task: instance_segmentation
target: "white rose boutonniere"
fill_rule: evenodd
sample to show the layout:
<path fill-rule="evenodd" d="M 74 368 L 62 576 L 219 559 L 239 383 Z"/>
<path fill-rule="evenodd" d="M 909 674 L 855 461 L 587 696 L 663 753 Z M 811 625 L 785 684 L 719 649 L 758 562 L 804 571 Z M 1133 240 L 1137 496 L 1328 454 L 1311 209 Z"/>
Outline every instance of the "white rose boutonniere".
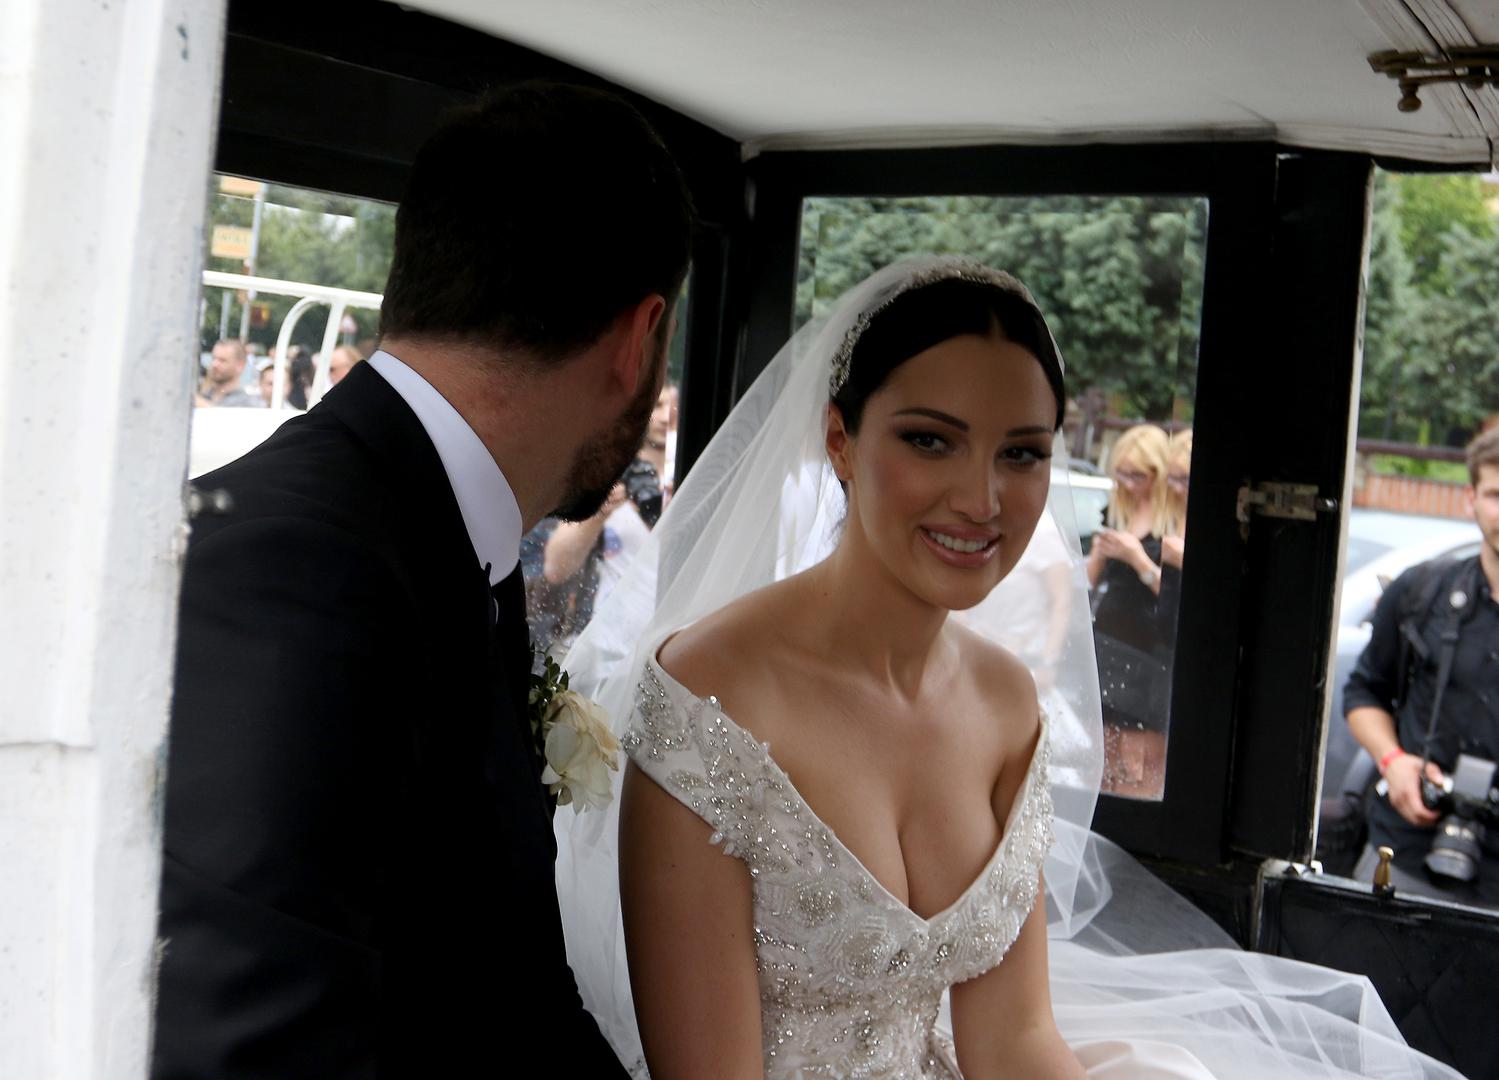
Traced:
<path fill-rule="evenodd" d="M 545 766 L 541 778 L 562 805 L 575 804 L 578 812 L 588 807 L 603 809 L 612 799 L 611 771 L 617 771 L 619 744 L 609 727 L 606 712 L 595 703 L 570 690 L 563 690 L 553 697 L 544 720 L 546 731 L 544 744 Z"/>
<path fill-rule="evenodd" d="M 603 810 L 613 799 L 610 771 L 618 771 L 619 743 L 609 726 L 607 714 L 598 704 L 567 688 L 567 675 L 549 658 L 545 659 L 543 672 L 534 676 L 530 699 L 533 731 L 544 762 L 541 780 L 561 805 L 573 805 L 578 813 L 590 807 Z"/>

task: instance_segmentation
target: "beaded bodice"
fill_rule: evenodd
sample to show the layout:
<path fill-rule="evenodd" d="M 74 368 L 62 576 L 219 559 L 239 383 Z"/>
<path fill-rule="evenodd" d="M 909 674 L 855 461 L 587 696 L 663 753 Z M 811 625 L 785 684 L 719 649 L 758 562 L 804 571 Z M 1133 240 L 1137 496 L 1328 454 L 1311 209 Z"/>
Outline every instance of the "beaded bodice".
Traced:
<path fill-rule="evenodd" d="M 735 724 L 714 697 L 699 699 L 652 661 L 644 667 L 632 723 L 622 742 L 630 757 L 651 779 L 710 823 L 713 843 L 747 863 L 752 882 L 756 958 L 761 1000 L 765 1073 L 768 1080 L 801 1080 L 813 1077 L 866 1078 L 958 1077 L 951 1044 L 936 1025 L 942 995 L 949 986 L 984 973 L 1002 962 L 1037 898 L 1041 865 L 1052 838 L 1052 805 L 1047 779 L 1048 746 L 1046 724 L 996 850 L 973 883 L 945 910 L 926 920 L 888 892 L 812 811 L 761 742 Z"/>

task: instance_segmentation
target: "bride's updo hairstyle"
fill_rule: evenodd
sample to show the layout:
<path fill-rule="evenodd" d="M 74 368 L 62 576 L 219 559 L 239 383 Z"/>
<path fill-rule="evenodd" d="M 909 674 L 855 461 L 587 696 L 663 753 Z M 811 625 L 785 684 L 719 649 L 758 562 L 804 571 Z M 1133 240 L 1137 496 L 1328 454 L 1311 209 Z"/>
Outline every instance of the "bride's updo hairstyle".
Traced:
<path fill-rule="evenodd" d="M 851 435 L 858 432 L 866 402 L 901 364 L 935 345 L 959 336 L 1001 337 L 1027 350 L 1038 360 L 1057 401 L 1055 429 L 1061 428 L 1065 410 L 1065 392 L 1061 360 L 1041 312 L 1019 282 L 984 267 L 997 280 L 993 283 L 965 277 L 948 277 L 903 291 L 872 313 L 861 331 L 857 325 L 850 336 L 857 335 L 849 355 L 846 377 L 838 387 L 838 372 L 833 377 L 830 399 L 840 410 L 845 428 Z M 1009 280 L 1008 288 L 998 283 Z"/>

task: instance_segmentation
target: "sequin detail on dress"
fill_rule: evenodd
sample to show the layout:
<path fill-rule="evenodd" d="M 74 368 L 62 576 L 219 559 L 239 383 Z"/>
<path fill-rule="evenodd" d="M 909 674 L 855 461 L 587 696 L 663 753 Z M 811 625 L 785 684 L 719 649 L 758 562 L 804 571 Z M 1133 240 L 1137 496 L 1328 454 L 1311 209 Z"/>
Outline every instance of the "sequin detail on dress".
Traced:
<path fill-rule="evenodd" d="M 960 1077 L 950 1042 L 935 1025 L 942 993 L 951 985 L 980 975 L 1001 963 L 1038 897 L 1041 865 L 1052 841 L 1052 803 L 1047 777 L 1049 746 L 1044 715 L 1040 739 L 999 844 L 985 868 L 952 905 L 929 920 L 921 918 L 879 884 L 808 806 L 763 745 L 726 715 L 715 698 L 698 699 L 650 661 L 637 689 L 637 708 L 622 745 L 638 767 L 712 826 L 711 841 L 745 862 L 752 877 L 755 950 L 762 1008 L 764 1061 L 767 1080 L 826 1076 L 856 1080 Z"/>

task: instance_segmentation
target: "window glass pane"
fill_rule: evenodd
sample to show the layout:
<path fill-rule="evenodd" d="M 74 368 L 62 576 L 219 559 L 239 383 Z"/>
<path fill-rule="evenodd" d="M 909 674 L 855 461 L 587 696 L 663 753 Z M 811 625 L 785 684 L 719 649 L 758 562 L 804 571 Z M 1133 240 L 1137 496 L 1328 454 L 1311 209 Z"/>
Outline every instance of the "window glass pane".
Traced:
<path fill-rule="evenodd" d="M 1369 879 L 1375 861 L 1366 840 L 1395 848 L 1396 883 L 1403 891 L 1489 905 L 1499 904 L 1499 870 L 1490 843 L 1472 865 L 1477 882 L 1464 884 L 1450 872 L 1462 859 L 1443 859 L 1435 819 L 1415 825 L 1370 788 L 1378 777 L 1368 750 L 1381 758 L 1397 746 L 1412 757 L 1392 770 L 1389 784 L 1411 786 L 1425 754 L 1447 775 L 1458 769 L 1460 755 L 1469 755 L 1485 803 L 1499 750 L 1499 639 L 1492 600 L 1467 609 L 1433 729 L 1435 690 L 1440 681 L 1441 623 L 1455 593 L 1437 575 L 1475 557 L 1482 545 L 1483 498 L 1470 502 L 1464 447 L 1494 422 L 1499 409 L 1499 177 L 1473 174 L 1398 174 L 1377 170 L 1374 182 L 1355 464 L 1331 688 L 1332 700 L 1325 756 L 1318 850 L 1326 870 L 1347 875 L 1366 852 L 1356 876 Z M 1459 801 L 1437 811 L 1457 827 L 1482 818 L 1486 811 Z M 1496 477 L 1495 505 L 1499 507 L 1499 464 L 1482 470 Z M 1455 591 L 1484 593 L 1485 579 Z M 1419 638 L 1424 650 L 1400 645 Z"/>
<path fill-rule="evenodd" d="M 395 205 L 219 174 L 210 193 L 204 291 L 199 311 L 198 410 L 193 421 L 192 476 L 243 454 L 373 351 L 379 330 L 378 293 L 384 289 L 396 235 Z M 595 519 L 573 525 L 549 517 L 521 541 L 533 642 L 560 655 L 583 628 L 669 500 L 675 466 L 678 393 L 687 356 L 687 287 L 684 283 L 676 308 L 676 330 L 667 346 L 667 379 L 639 457 L 622 477 L 615 497 Z M 287 326 L 302 293 L 253 290 L 244 282 L 216 277 L 227 274 L 376 294 L 372 304 L 348 299 L 326 364 L 321 356 L 331 312 L 329 303 L 314 303 Z M 285 337 L 280 410 L 266 410 L 274 398 L 276 345 Z"/>
<path fill-rule="evenodd" d="M 216 174 L 210 194 L 205 242 L 205 282 L 200 301 L 200 347 L 195 363 L 195 413 L 192 432 L 190 474 L 195 476 L 235 458 L 263 440 L 285 418 L 307 408 L 318 395 L 373 349 L 378 327 L 378 293 L 383 289 L 392 256 L 395 206 L 387 203 Z M 306 291 L 302 287 L 327 287 L 376 294 L 376 300 L 345 298 L 325 358 L 322 354 L 334 305 L 326 300 L 298 305 Z M 279 369 L 281 409 L 253 415 L 246 410 L 265 410 L 276 400 L 277 352 L 283 333 L 286 339 Z M 269 278 L 288 283 L 278 291 L 250 288 L 244 277 Z"/>
<path fill-rule="evenodd" d="M 383 291 L 393 251 L 395 205 L 381 202 L 220 175 L 211 194 L 205 269 L 375 293 Z M 200 340 L 206 354 L 217 340 L 229 338 L 243 341 L 252 355 L 263 359 L 273 353 L 279 332 L 297 297 L 232 288 L 206 287 L 202 298 Z M 378 310 L 353 308 L 339 331 L 338 340 L 368 355 L 378 330 Z M 324 304 L 296 322 L 290 344 L 309 359 L 322 345 L 328 309 Z M 254 396 L 260 389 L 252 366 L 243 377 L 244 388 Z"/>
<path fill-rule="evenodd" d="M 1065 435 L 1073 457 L 1070 476 L 1084 551 L 1090 552 L 1089 573 L 1106 719 L 1105 792 L 1157 800 L 1164 792 L 1170 681 L 1181 570 L 1205 248 L 1207 200 L 1193 197 L 965 197 L 813 198 L 804 201 L 795 318 L 797 327 L 825 312 L 844 291 L 899 256 L 923 253 L 962 253 L 1014 274 L 1034 292 L 1067 361 L 1068 408 Z M 1011 648 L 1031 665 L 1043 694 L 1051 691 L 1046 626 L 1017 624 Z"/>
<path fill-rule="evenodd" d="M 228 176 L 217 176 L 210 197 L 205 284 L 200 305 L 201 351 L 197 363 L 198 405 L 193 427 L 191 475 L 195 476 L 236 458 L 267 437 L 279 423 L 312 404 L 320 392 L 373 351 L 378 331 L 378 295 L 384 287 L 393 253 L 395 205 Z M 586 523 L 566 524 L 547 518 L 522 541 L 522 556 L 533 642 L 560 656 L 589 619 L 669 500 L 674 474 L 679 392 L 685 363 L 688 288 L 685 282 L 676 307 L 676 330 L 668 341 L 666 379 L 643 448 L 602 513 Z M 287 325 L 302 295 L 297 285 L 330 287 L 375 295 L 362 301 L 347 297 L 326 364 L 321 356 L 332 308 L 328 302 L 310 304 Z M 276 350 L 284 337 L 281 408 L 273 410 Z M 286 292 L 250 289 L 244 275 L 290 283 Z"/>
<path fill-rule="evenodd" d="M 583 522 L 564 522 L 552 516 L 544 520 L 523 539 L 521 556 L 533 646 L 561 659 L 620 577 L 669 502 L 673 486 L 681 379 L 685 364 L 688 288 L 685 281 L 676 306 L 676 330 L 668 342 L 666 379 L 658 397 L 642 447 L 600 512 Z"/>

